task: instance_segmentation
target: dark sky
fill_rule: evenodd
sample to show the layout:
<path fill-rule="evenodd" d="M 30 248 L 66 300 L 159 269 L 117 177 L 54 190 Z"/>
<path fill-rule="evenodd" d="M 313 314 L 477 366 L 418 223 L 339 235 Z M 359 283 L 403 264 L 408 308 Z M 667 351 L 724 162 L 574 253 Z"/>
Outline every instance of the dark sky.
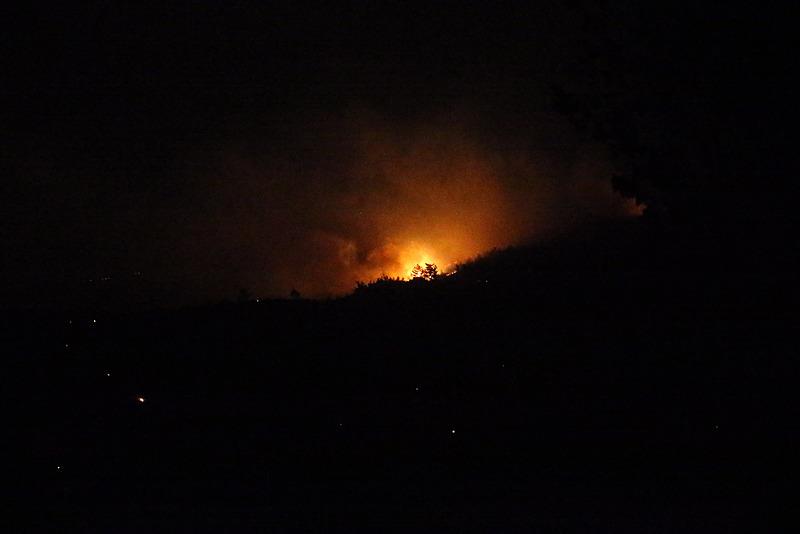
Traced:
<path fill-rule="evenodd" d="M 494 247 L 521 243 L 591 218 L 636 215 L 637 209 L 610 189 L 613 166 L 603 145 L 591 142 L 553 107 L 551 87 L 570 80 L 585 59 L 587 27 L 591 10 L 571 2 L 501 3 L 485 9 L 469 3 L 332 3 L 326 7 L 251 2 L 133 3 L 86 2 L 79 5 L 41 3 L 24 13 L 12 13 L 5 67 L 4 106 L 2 264 L 6 303 L 39 304 L 103 293 L 107 299 L 154 299 L 161 304 L 233 297 L 242 286 L 260 295 L 286 295 L 293 286 L 312 296 L 344 293 L 357 281 L 385 273 L 403 276 L 414 261 L 433 259 L 444 266 Z"/>

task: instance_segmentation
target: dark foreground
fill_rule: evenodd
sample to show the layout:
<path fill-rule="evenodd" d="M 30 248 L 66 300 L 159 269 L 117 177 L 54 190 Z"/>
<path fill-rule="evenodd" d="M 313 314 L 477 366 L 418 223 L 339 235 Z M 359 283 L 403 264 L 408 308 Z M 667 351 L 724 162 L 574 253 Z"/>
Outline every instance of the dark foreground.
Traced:
<path fill-rule="evenodd" d="M 23 524 L 7 531 L 157 532 L 412 531 L 557 532 L 673 532 L 782 531 L 779 511 L 794 500 L 794 485 L 788 465 L 796 444 L 794 324 L 785 308 L 793 273 L 753 262 L 719 270 L 713 249 L 660 245 L 653 236 L 630 235 L 631 249 L 604 240 L 591 249 L 580 242 L 558 252 L 524 249 L 497 255 L 438 282 L 376 286 L 337 301 L 264 301 L 162 312 L 108 315 L 49 313 L 9 314 L 5 322 L 4 376 L 11 392 L 5 429 L 13 446 L 5 462 L 4 501 L 16 510 L 30 511 Z"/>

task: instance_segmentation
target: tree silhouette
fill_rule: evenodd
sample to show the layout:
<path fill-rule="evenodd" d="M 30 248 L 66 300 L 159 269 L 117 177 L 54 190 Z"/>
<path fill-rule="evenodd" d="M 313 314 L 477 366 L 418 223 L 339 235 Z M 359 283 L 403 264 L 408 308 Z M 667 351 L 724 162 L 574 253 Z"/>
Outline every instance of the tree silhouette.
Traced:
<path fill-rule="evenodd" d="M 411 272 L 411 280 L 419 280 L 430 281 L 435 279 L 439 277 L 438 267 L 433 263 L 426 263 L 424 268 L 417 264 L 414 267 Z"/>
<path fill-rule="evenodd" d="M 766 32 L 767 25 L 753 24 L 749 16 L 733 7 L 724 18 L 712 16 L 703 8 L 687 10 L 668 3 L 658 9 L 639 7 L 640 2 L 625 1 L 600 3 L 588 10 L 583 35 L 585 43 L 560 84 L 554 88 L 554 105 L 585 131 L 608 146 L 619 171 L 612 184 L 621 193 L 647 205 L 650 216 L 710 225 L 715 223 L 723 235 L 730 235 L 730 224 L 741 225 L 741 219 L 781 222 L 776 205 L 789 196 L 777 194 L 778 176 L 785 175 L 785 140 L 791 138 L 792 122 L 781 120 L 793 97 L 773 89 L 784 85 L 775 78 L 768 82 L 754 71 L 782 73 L 782 55 L 767 51 L 788 49 L 781 42 L 783 32 Z"/>

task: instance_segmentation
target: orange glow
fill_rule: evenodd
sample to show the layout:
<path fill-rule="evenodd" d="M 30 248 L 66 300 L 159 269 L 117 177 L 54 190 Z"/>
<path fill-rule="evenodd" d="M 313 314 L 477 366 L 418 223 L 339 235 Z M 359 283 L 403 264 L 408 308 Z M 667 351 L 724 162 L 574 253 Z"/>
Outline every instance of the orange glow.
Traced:
<path fill-rule="evenodd" d="M 647 208 L 647 205 L 644 203 L 638 203 L 633 199 L 625 199 L 624 204 L 624 208 L 627 215 L 633 217 L 637 217 L 642 216 Z"/>
<path fill-rule="evenodd" d="M 368 237 L 361 241 L 344 242 L 341 246 L 353 248 L 352 254 L 345 255 L 356 279 L 371 280 L 383 274 L 408 279 L 415 265 L 435 264 L 442 274 L 453 270 L 455 264 L 492 248 L 511 245 L 524 236 L 531 214 L 518 211 L 500 175 L 502 166 L 484 149 L 462 132 L 428 126 L 410 131 L 396 131 L 380 128 L 367 128 L 357 145 L 357 155 L 349 172 L 357 195 L 351 201 L 359 212 L 354 235 Z M 354 282 L 343 280 L 346 291 Z M 359 258 L 358 251 L 365 246 L 365 254 Z M 369 223 L 363 229 L 359 226 L 361 221 Z"/>
<path fill-rule="evenodd" d="M 402 278 L 409 278 L 412 270 L 417 264 L 423 267 L 427 264 L 435 264 L 441 272 L 447 262 L 442 258 L 434 254 L 429 250 L 415 242 L 410 242 L 402 252 L 399 261 L 400 266 L 397 273 L 386 273 L 392 276 L 398 276 Z"/>
<path fill-rule="evenodd" d="M 249 209 L 206 215 L 191 234 L 205 236 L 215 246 L 189 247 L 191 261 L 213 261 L 217 258 L 241 258 L 239 268 L 215 266 L 210 272 L 230 270 L 236 274 L 235 287 L 250 287 L 255 294 L 286 296 L 293 287 L 307 297 L 335 296 L 351 292 L 358 281 L 369 282 L 383 275 L 408 279 L 415 265 L 435 264 L 443 275 L 453 270 L 455 265 L 493 249 L 525 244 L 590 220 L 639 215 L 643 207 L 620 197 L 611 186 L 613 170 L 602 152 L 582 151 L 565 165 L 561 158 L 481 138 L 479 125 L 450 115 L 395 123 L 367 113 L 329 119 L 312 132 L 303 129 L 303 144 L 316 147 L 307 166 L 277 154 L 267 165 L 233 153 L 222 165 L 226 170 L 219 182 L 228 206 L 246 205 Z"/>

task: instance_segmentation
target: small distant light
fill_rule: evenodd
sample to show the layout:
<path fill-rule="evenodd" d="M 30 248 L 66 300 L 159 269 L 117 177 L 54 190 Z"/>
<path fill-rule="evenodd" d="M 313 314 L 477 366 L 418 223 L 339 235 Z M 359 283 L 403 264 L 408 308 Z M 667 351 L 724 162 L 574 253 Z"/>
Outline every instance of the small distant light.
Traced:
<path fill-rule="evenodd" d="M 418 385 L 416 388 L 415 386 L 415 391 L 419 392 L 420 389 Z"/>
<path fill-rule="evenodd" d="M 255 299 L 256 303 L 260 303 L 260 299 L 258 298 Z"/>
<path fill-rule="evenodd" d="M 719 425 L 714 425 L 714 428 L 715 430 L 719 430 L 720 426 L 719 428 Z"/>
<path fill-rule="evenodd" d="M 111 375 L 111 373 L 107 371 L 106 370 L 105 375 L 106 377 L 110 377 Z"/>
<path fill-rule="evenodd" d="M 145 402 L 145 398 L 141 397 L 137 397 L 137 400 L 140 404 Z"/>
<path fill-rule="evenodd" d="M 94 318 L 92 321 L 93 324 L 96 324 L 97 322 L 96 318 L 95 320 Z"/>
<path fill-rule="evenodd" d="M 65 348 L 69 349 L 67 348 L 69 348 L 69 344 L 65 344 Z"/>
<path fill-rule="evenodd" d="M 451 429 L 451 434 L 455 434 L 456 432 L 456 430 L 455 429 Z"/>
<path fill-rule="evenodd" d="M 61 465 L 57 465 L 56 467 L 57 471 L 61 471 L 62 470 L 62 466 Z"/>

